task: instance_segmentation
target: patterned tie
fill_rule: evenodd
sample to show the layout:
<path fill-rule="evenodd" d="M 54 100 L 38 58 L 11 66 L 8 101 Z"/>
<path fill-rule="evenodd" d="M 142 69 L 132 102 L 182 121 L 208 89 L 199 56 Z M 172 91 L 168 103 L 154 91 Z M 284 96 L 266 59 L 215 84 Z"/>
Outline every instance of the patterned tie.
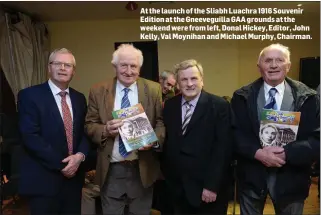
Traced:
<path fill-rule="evenodd" d="M 190 102 L 185 102 L 186 111 L 184 119 L 182 126 L 182 134 L 184 135 L 186 131 L 188 123 L 190 122 L 192 114 L 192 104 L 188 103 Z"/>
<path fill-rule="evenodd" d="M 63 119 L 66 135 L 68 146 L 68 151 L 69 155 L 72 155 L 73 153 L 73 125 L 72 118 L 70 110 L 66 101 L 66 96 L 67 92 L 63 91 L 62 90 L 59 94 L 61 97 L 61 105 L 62 109 Z"/>
<path fill-rule="evenodd" d="M 128 88 L 124 88 L 123 91 L 124 91 L 124 95 L 121 102 L 121 109 L 125 108 L 130 107 L 130 102 L 128 98 L 128 94 L 129 90 Z M 124 144 L 121 137 L 119 135 L 119 151 L 120 155 L 124 156 L 122 157 L 127 157 L 130 153 L 131 152 L 127 152 Z"/>
<path fill-rule="evenodd" d="M 270 109 L 277 110 L 277 106 L 276 102 L 275 95 L 277 91 L 277 89 L 275 88 L 271 88 L 269 91 L 269 96 L 270 96 L 265 106 L 263 107 L 266 109 Z"/>

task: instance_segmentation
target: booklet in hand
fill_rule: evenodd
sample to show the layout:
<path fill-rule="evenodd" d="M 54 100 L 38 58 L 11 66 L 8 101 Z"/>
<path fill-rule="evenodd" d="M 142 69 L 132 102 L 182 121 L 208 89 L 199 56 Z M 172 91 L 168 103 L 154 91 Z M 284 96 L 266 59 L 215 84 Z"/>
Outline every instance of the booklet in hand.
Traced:
<path fill-rule="evenodd" d="M 128 152 L 132 151 L 151 144 L 159 140 L 158 139 L 143 108 L 139 102 L 139 104 L 126 108 L 111 112 L 114 119 L 122 119 L 123 124 L 118 130 L 127 151 Z"/>
<path fill-rule="evenodd" d="M 301 112 L 281 111 L 267 109 L 263 109 L 261 116 L 261 120 L 260 131 L 259 135 L 262 147 L 271 146 L 277 146 L 282 147 L 296 140 L 297 136 L 298 128 L 299 127 Z"/>

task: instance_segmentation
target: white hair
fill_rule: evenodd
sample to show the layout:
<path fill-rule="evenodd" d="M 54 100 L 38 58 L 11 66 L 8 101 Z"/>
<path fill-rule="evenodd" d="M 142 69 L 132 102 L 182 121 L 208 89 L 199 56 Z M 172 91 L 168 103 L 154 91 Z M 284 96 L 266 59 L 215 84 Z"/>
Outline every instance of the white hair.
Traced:
<path fill-rule="evenodd" d="M 74 56 L 72 52 L 69 50 L 65 48 L 60 48 L 58 49 L 54 49 L 56 50 L 52 51 L 49 57 L 49 61 L 48 62 L 49 64 L 52 63 L 52 62 L 54 59 L 56 55 L 56 54 L 60 53 L 58 54 L 71 54 L 73 58 L 73 64 L 74 68 L 76 65 L 76 61 Z"/>
<path fill-rule="evenodd" d="M 117 65 L 119 61 L 119 55 L 123 53 L 130 52 L 134 53 L 138 57 L 139 61 L 139 66 L 141 67 L 143 63 L 143 55 L 141 51 L 133 46 L 132 44 L 122 44 L 117 48 L 118 49 L 114 51 L 112 55 L 112 59 L 111 63 L 114 65 Z"/>
<path fill-rule="evenodd" d="M 259 55 L 257 64 L 259 64 L 261 60 L 262 57 L 266 51 L 273 49 L 279 50 L 279 51 L 283 52 L 288 63 L 290 63 L 290 53 L 289 48 L 281 44 L 277 43 L 278 44 L 272 44 L 262 49 L 262 50 Z"/>

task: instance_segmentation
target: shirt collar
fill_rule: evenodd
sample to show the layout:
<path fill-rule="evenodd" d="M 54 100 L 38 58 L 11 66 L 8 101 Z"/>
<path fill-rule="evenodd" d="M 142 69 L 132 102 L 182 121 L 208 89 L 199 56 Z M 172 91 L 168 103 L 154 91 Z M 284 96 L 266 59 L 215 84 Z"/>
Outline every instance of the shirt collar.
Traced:
<path fill-rule="evenodd" d="M 190 101 L 189 100 L 189 104 L 190 104 L 195 108 L 201 94 L 201 91 L 195 98 Z M 186 101 L 184 97 L 182 96 L 181 106 L 183 106 L 184 105 Z"/>
<path fill-rule="evenodd" d="M 264 90 L 266 95 L 268 95 L 271 88 L 276 88 L 278 93 L 281 95 L 285 94 L 284 93 L 285 87 L 285 83 L 284 81 L 278 85 L 274 87 L 271 86 L 265 82 L 264 83 Z"/>
<path fill-rule="evenodd" d="M 119 91 L 119 92 L 123 91 L 123 89 L 127 88 L 134 92 L 137 87 L 137 83 L 136 81 L 131 85 L 128 87 L 126 87 L 118 80 L 117 79 L 116 86 Z"/>
<path fill-rule="evenodd" d="M 69 94 L 69 86 L 67 89 L 63 90 L 62 90 L 51 81 L 53 80 L 49 79 L 48 82 L 50 88 L 53 94 L 53 95 L 57 95 L 62 91 L 68 92 L 66 93 Z"/>

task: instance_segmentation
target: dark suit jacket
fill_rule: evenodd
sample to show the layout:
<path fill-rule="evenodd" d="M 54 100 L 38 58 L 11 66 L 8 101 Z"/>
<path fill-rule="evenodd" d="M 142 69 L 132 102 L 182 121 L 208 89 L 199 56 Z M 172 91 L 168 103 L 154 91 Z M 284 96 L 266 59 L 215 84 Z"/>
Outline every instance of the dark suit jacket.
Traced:
<path fill-rule="evenodd" d="M 81 189 L 84 179 L 84 172 L 81 164 L 76 175 L 71 179 L 67 179 L 60 171 L 67 165 L 62 163 L 62 160 L 68 156 L 68 148 L 63 121 L 51 90 L 47 81 L 45 83 L 27 88 L 20 91 L 18 95 L 19 126 L 25 150 L 25 155 L 21 158 L 20 193 L 26 195 L 52 196 L 59 192 L 61 187 L 66 180 L 68 180 L 73 189 Z M 72 105 L 73 117 L 73 149 L 74 153 L 81 152 L 86 156 L 88 152 L 88 145 L 87 140 L 84 134 L 84 123 L 86 112 L 86 100 L 84 95 L 70 88 L 70 96 Z M 70 183 L 73 179 L 74 183 Z"/>
<path fill-rule="evenodd" d="M 200 205 L 203 188 L 216 192 L 220 196 L 220 192 L 224 178 L 230 162 L 231 152 L 230 125 L 230 110 L 229 103 L 222 98 L 202 91 L 188 127 L 184 136 L 182 134 L 181 103 L 182 95 L 178 95 L 166 101 L 164 109 L 164 121 L 166 132 L 162 161 L 162 170 L 166 180 L 169 184 L 172 190 L 176 193 L 177 197 L 184 191 L 186 197 L 190 204 L 196 207 Z"/>

